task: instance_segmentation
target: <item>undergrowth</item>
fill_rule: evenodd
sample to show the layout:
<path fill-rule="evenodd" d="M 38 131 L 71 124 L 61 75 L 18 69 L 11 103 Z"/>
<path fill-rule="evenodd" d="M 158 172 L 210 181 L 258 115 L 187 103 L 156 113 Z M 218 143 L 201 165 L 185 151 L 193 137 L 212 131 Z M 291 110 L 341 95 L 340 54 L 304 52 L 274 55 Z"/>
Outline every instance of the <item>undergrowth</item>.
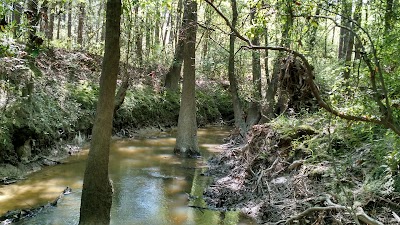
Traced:
<path fill-rule="evenodd" d="M 81 139 L 90 135 L 94 120 L 99 89 L 98 79 L 100 71 L 96 69 L 100 64 L 98 59 L 89 54 L 78 52 L 67 52 L 63 50 L 48 50 L 34 59 L 7 58 L 1 61 L 0 76 L 0 163 L 7 163 L 16 164 L 21 161 L 21 154 L 16 153 L 21 146 L 29 145 L 31 158 L 41 153 L 41 149 L 51 147 L 60 139 L 64 140 Z M 114 124 L 114 132 L 127 128 L 136 128 L 153 126 L 158 127 L 169 127 L 177 124 L 180 104 L 180 95 L 176 93 L 162 92 L 155 92 L 152 87 L 138 84 L 128 89 L 123 106 L 115 113 Z M 199 126 L 217 121 L 232 114 L 230 104 L 229 94 L 220 87 L 214 86 L 210 88 L 198 90 L 196 94 L 197 106 L 197 118 Z M 48 70 L 48 68 L 58 67 L 63 69 L 57 70 Z"/>

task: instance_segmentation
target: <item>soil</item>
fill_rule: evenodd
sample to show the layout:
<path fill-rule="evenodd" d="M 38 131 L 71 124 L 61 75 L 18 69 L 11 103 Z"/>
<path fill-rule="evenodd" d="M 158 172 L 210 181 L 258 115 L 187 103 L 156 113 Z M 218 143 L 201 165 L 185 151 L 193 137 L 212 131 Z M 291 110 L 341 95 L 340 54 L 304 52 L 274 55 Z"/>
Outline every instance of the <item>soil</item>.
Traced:
<path fill-rule="evenodd" d="M 83 144 L 76 144 L 71 141 L 69 142 L 61 141 L 48 148 L 41 150 L 41 154 L 32 157 L 26 162 L 20 162 L 16 165 L 6 164 L 0 164 L 0 172 L 1 170 L 0 179 L 0 185 L 6 185 L 18 182 L 19 180 L 23 180 L 28 174 L 38 171 L 42 169 L 42 167 L 56 165 L 62 163 L 62 161 L 71 155 L 75 154 L 79 152 Z"/>
<path fill-rule="evenodd" d="M 320 135 L 310 128 L 306 127 L 297 128 L 291 135 L 284 135 L 275 130 L 268 124 L 254 126 L 249 134 L 247 143 L 239 146 L 233 142 L 223 145 L 223 152 L 209 161 L 209 170 L 206 174 L 213 177 L 214 181 L 204 192 L 205 199 L 210 208 L 221 210 L 239 210 L 253 218 L 258 222 L 264 224 L 357 224 L 353 218 L 357 217 L 359 224 L 383 224 L 378 221 L 382 221 L 386 224 L 399 224 L 398 220 L 391 216 L 392 212 L 397 215 L 400 208 L 400 199 L 393 196 L 363 196 L 362 200 L 356 201 L 355 196 L 360 195 L 362 180 L 366 178 L 356 172 L 356 161 L 354 169 L 351 165 L 348 170 L 354 170 L 351 176 L 342 177 L 340 182 L 342 190 L 352 186 L 349 198 L 347 203 L 339 196 L 334 184 L 338 184 L 335 174 L 335 167 L 331 161 L 321 159 L 317 160 L 311 158 L 311 153 L 300 148 L 294 149 L 292 142 L 301 140 L 307 137 Z M 352 185 L 345 185 L 346 181 Z M 363 218 L 369 214 L 370 218 Z"/>

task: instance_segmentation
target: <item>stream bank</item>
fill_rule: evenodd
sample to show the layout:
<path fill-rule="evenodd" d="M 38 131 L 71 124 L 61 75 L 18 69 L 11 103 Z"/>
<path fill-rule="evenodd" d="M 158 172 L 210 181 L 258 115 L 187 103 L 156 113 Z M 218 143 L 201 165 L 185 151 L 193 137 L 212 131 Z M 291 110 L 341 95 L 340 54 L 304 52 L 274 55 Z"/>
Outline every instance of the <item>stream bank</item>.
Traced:
<path fill-rule="evenodd" d="M 99 81 L 102 57 L 86 52 L 70 51 L 63 49 L 43 48 L 33 55 L 24 51 L 25 46 L 11 41 L 8 46 L 13 50 L 7 57 L 0 58 L 0 126 L 0 180 L 0 184 L 12 183 L 23 178 L 27 173 L 38 170 L 44 166 L 55 164 L 77 151 L 81 146 L 89 140 L 94 119 L 99 88 Z M 162 82 L 164 70 L 163 65 L 150 65 L 146 68 L 135 68 L 130 65 L 122 65 L 123 70 L 118 79 L 118 89 L 122 84 L 123 80 L 128 77 L 130 82 L 123 105 L 115 112 L 113 134 L 122 137 L 131 137 L 136 135 L 135 131 L 146 128 L 153 128 L 166 130 L 177 125 L 179 111 L 179 94 L 160 92 L 154 85 L 153 77 L 149 76 L 149 72 L 155 72 L 157 85 Z M 231 116 L 229 95 L 219 84 L 211 82 L 209 86 L 202 86 L 197 92 L 198 117 L 199 125 L 209 124 Z"/>
<path fill-rule="evenodd" d="M 271 123 L 260 125 L 255 125 L 248 134 L 248 142 L 239 146 L 233 142 L 223 145 L 224 152 L 208 161 L 210 168 L 206 174 L 214 177 L 214 181 L 204 192 L 206 202 L 212 208 L 223 210 L 236 209 L 256 219 L 260 224 L 358 224 L 399 224 L 396 215 L 400 215 L 400 193 L 397 185 L 399 181 L 396 170 L 392 171 L 381 162 L 376 161 L 374 157 L 375 146 L 363 140 L 358 144 L 354 142 L 352 130 L 344 126 L 342 121 L 337 121 L 330 125 L 321 119 L 308 115 L 308 118 L 279 118 Z"/>

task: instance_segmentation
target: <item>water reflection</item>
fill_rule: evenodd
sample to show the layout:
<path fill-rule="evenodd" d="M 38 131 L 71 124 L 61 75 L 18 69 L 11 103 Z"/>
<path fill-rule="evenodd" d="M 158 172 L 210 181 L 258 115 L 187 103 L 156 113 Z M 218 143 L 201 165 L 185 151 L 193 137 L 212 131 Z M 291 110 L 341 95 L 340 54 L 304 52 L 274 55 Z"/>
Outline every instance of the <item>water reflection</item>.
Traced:
<path fill-rule="evenodd" d="M 201 174 L 205 171 L 205 159 L 215 152 L 215 148 L 227 134 L 227 128 L 210 127 L 198 131 L 200 148 L 204 157 L 198 160 L 177 158 L 171 153 L 176 140 L 167 133 L 151 134 L 162 138 L 123 140 L 118 140 L 113 143 L 110 158 L 110 174 L 114 187 L 113 206 L 111 212 L 111 224 L 120 225 L 128 224 L 147 225 L 181 225 L 246 224 L 254 224 L 250 221 L 241 218 L 237 212 L 219 212 L 188 207 L 187 205 L 204 207 L 205 203 L 200 197 L 209 180 Z M 0 213 L 10 210 L 44 204 L 55 199 L 66 186 L 72 187 L 73 193 L 64 197 L 58 206 L 45 209 L 43 213 L 29 220 L 19 222 L 18 224 L 49 224 L 53 225 L 78 224 L 81 189 L 87 149 L 80 155 L 71 157 L 66 164 L 48 168 L 33 174 L 25 181 L 12 185 L 0 187 Z"/>

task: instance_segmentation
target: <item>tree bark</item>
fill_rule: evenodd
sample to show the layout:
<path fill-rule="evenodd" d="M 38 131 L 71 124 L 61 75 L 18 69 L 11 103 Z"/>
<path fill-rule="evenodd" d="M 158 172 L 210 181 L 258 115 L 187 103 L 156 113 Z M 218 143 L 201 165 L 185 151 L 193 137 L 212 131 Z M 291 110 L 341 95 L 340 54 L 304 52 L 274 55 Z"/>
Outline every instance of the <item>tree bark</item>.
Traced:
<path fill-rule="evenodd" d="M 267 79 L 267 83 L 265 99 L 266 105 L 262 109 L 262 117 L 259 123 L 265 123 L 270 121 L 276 117 L 277 109 L 279 105 L 283 99 L 282 92 L 278 97 L 278 104 L 276 103 L 275 96 L 277 95 L 279 83 L 279 77 L 281 73 L 281 60 L 284 55 L 283 53 L 279 52 L 274 60 L 271 78 Z M 289 0 L 287 3 L 285 10 L 286 12 L 286 20 L 283 26 L 281 39 L 280 44 L 288 48 L 290 45 L 290 32 L 292 28 L 293 24 L 293 13 L 292 2 Z"/>
<path fill-rule="evenodd" d="M 268 83 L 270 79 L 269 74 L 269 53 L 268 49 L 265 49 L 264 67 L 265 73 L 265 74 L 267 82 Z M 264 29 L 264 42 L 265 46 L 268 46 L 269 42 L 269 32 L 267 27 L 265 28 Z"/>
<path fill-rule="evenodd" d="M 353 32 L 350 32 L 349 36 L 349 40 L 346 53 L 345 62 L 345 70 L 343 76 L 346 80 L 350 78 L 350 75 L 352 67 L 352 62 L 353 50 L 355 43 L 355 36 Z M 362 0 L 356 0 L 356 7 L 353 16 L 353 20 L 355 21 L 359 21 L 361 9 Z M 351 28 L 353 31 L 357 30 L 357 28 L 354 22 L 352 23 L 351 24 Z M 349 85 L 348 83 L 345 85 Z"/>
<path fill-rule="evenodd" d="M 18 33 L 21 21 L 21 18 L 22 8 L 18 3 L 14 2 L 13 5 L 13 10 L 12 17 L 14 22 L 15 20 L 15 26 L 16 26 L 13 33 L 15 39 L 16 38 L 18 37 Z"/>
<path fill-rule="evenodd" d="M 350 32 L 344 28 L 340 28 L 339 41 L 338 59 L 341 60 L 345 60 L 349 40 Z M 342 0 L 341 25 L 346 27 L 350 27 L 350 21 L 345 18 L 349 18 L 351 17 L 352 5 L 352 0 Z"/>
<path fill-rule="evenodd" d="M 151 48 L 152 44 L 151 41 L 152 25 L 150 21 L 150 16 L 147 12 L 146 14 L 145 31 L 145 38 L 146 55 L 148 60 L 151 56 Z"/>
<path fill-rule="evenodd" d="M 60 39 L 61 22 L 61 16 L 62 18 L 61 13 L 61 6 L 58 13 L 57 11 L 57 20 L 58 18 L 57 23 L 57 31 L 56 38 L 59 39 Z"/>
<path fill-rule="evenodd" d="M 248 130 L 254 125 L 258 123 L 261 118 L 261 109 L 260 104 L 262 96 L 261 95 L 261 73 L 260 52 L 258 51 L 252 51 L 252 73 L 253 79 L 252 98 L 250 102 L 250 106 L 248 110 L 247 117 L 246 121 L 247 129 Z M 256 33 L 251 41 L 253 45 L 259 46 L 260 42 L 259 39 L 259 35 Z M 250 18 L 252 24 L 255 18 L 256 11 L 257 9 L 253 6 L 250 11 Z"/>
<path fill-rule="evenodd" d="M 37 38 L 36 34 L 37 30 L 37 26 L 39 22 L 38 7 L 38 1 L 36 0 L 29 0 L 28 3 L 28 13 L 27 11 L 28 18 L 29 28 L 28 26 L 29 32 L 29 43 L 31 46 L 35 46 L 35 39 Z"/>
<path fill-rule="evenodd" d="M 42 4 L 40 12 L 42 16 L 41 26 L 40 27 L 40 31 L 46 34 L 47 34 L 48 26 L 49 26 L 48 13 L 49 8 L 48 5 L 48 1 L 46 0 L 44 0 Z"/>
<path fill-rule="evenodd" d="M 186 0 L 185 5 L 185 12 L 188 12 L 187 21 L 186 34 L 184 50 L 184 77 L 182 91 L 177 133 L 176 144 L 174 151 L 175 154 L 185 157 L 195 157 L 200 155 L 197 138 L 196 106 L 195 91 L 195 49 L 196 43 L 197 21 L 197 5 L 196 0 Z"/>
<path fill-rule="evenodd" d="M 77 42 L 81 47 L 82 49 L 83 45 L 83 30 L 85 15 L 85 4 L 83 1 L 79 6 L 79 12 L 78 29 Z"/>
<path fill-rule="evenodd" d="M 92 134 L 92 140 L 84 176 L 79 225 L 85 225 L 110 224 L 110 211 L 112 203 L 112 185 L 108 173 L 109 155 L 112 127 L 114 104 L 114 98 L 119 65 L 120 53 L 119 38 L 120 40 L 120 26 L 121 4 L 121 0 L 107 0 L 106 25 L 106 34 L 105 51 L 102 66 L 102 70 L 100 82 L 100 93 L 97 107 L 97 111 Z"/>
<path fill-rule="evenodd" d="M 135 17 L 135 26 L 136 30 L 135 39 L 136 52 L 137 62 L 140 67 L 143 65 L 143 47 L 141 27 L 141 19 L 139 16 L 139 7 L 137 3 L 134 7 Z"/>
<path fill-rule="evenodd" d="M 67 35 L 70 40 L 72 36 L 72 1 L 69 1 L 68 6 L 68 18 Z"/>
<path fill-rule="evenodd" d="M 187 31 L 189 25 L 188 23 L 188 19 L 189 13 L 187 7 L 188 7 L 186 3 L 185 4 L 184 14 L 183 17 L 182 24 L 179 31 L 178 40 L 175 51 L 174 58 L 172 64 L 169 69 L 168 73 L 166 75 L 164 87 L 168 90 L 171 91 L 179 91 L 179 83 L 181 75 L 182 64 L 184 55 L 185 35 Z"/>
<path fill-rule="evenodd" d="M 47 31 L 47 37 L 49 40 L 53 40 L 54 26 L 55 12 L 56 8 L 56 4 L 54 3 L 52 3 L 50 8 L 50 12 L 49 27 Z"/>
<path fill-rule="evenodd" d="M 155 49 L 158 49 L 160 44 L 160 14 L 159 3 L 157 2 L 156 14 L 154 30 L 154 41 Z"/>
<path fill-rule="evenodd" d="M 393 20 L 395 16 L 394 13 L 394 0 L 386 0 L 386 7 L 384 19 L 384 29 L 385 27 L 384 34 L 386 35 L 391 32 L 393 25 Z"/>
<path fill-rule="evenodd" d="M 204 61 L 207 57 L 209 45 L 209 39 L 211 34 L 211 30 L 209 29 L 205 29 L 204 33 L 204 37 L 202 53 L 202 61 Z M 212 10 L 210 6 L 208 5 L 206 5 L 205 8 L 205 26 L 208 28 L 212 20 Z"/>
<path fill-rule="evenodd" d="M 229 37 L 230 42 L 229 49 L 228 75 L 229 82 L 230 84 L 229 88 L 232 99 L 233 106 L 235 125 L 236 128 L 239 129 L 240 134 L 244 137 L 246 132 L 246 128 L 244 118 L 244 114 L 240 100 L 238 92 L 238 84 L 237 79 L 235 73 L 235 41 L 236 37 L 231 28 L 231 32 Z M 237 5 L 236 0 L 231 0 L 232 18 L 232 26 L 236 28 L 238 17 Z"/>

